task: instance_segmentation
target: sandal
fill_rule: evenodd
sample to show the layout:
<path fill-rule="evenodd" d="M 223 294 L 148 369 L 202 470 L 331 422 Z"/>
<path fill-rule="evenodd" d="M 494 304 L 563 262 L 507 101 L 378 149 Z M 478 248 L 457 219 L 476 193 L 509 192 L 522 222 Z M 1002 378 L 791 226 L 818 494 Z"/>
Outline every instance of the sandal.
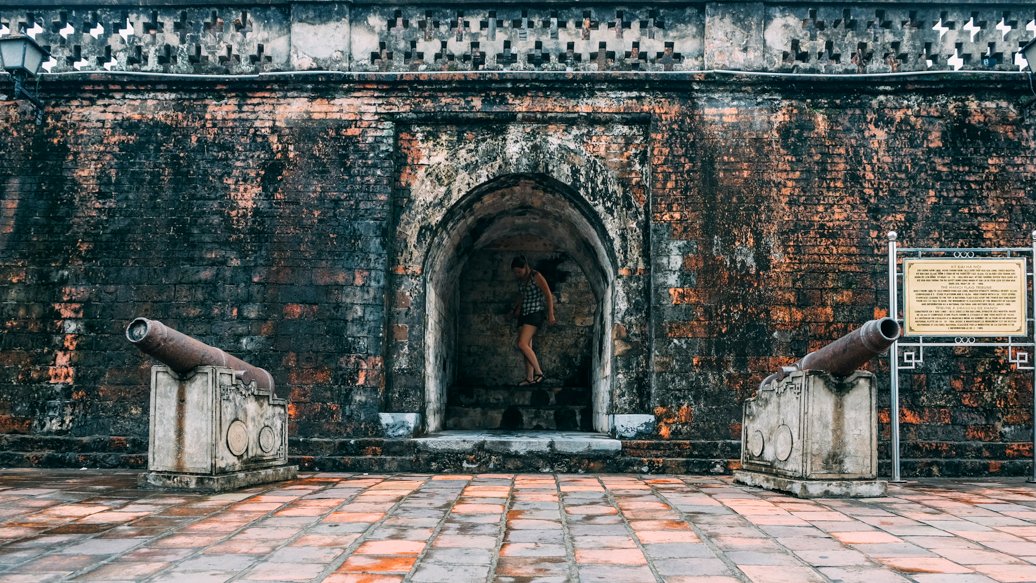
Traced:
<path fill-rule="evenodd" d="M 530 380 L 526 379 L 521 381 L 516 385 L 519 387 L 523 387 L 532 386 L 536 384 L 535 380 Z"/>
<path fill-rule="evenodd" d="M 530 384 L 535 385 L 541 384 L 544 380 L 544 378 L 545 378 L 543 374 L 536 374 Z"/>

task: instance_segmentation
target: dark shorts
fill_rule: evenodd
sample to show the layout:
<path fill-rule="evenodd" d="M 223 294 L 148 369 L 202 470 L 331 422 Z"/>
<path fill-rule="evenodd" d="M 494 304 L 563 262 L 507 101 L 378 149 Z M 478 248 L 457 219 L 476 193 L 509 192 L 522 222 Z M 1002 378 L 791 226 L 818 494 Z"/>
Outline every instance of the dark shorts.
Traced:
<path fill-rule="evenodd" d="M 538 328 L 542 327 L 546 319 L 545 311 L 538 311 L 519 316 L 518 321 L 519 326 L 526 325 L 530 325 Z"/>

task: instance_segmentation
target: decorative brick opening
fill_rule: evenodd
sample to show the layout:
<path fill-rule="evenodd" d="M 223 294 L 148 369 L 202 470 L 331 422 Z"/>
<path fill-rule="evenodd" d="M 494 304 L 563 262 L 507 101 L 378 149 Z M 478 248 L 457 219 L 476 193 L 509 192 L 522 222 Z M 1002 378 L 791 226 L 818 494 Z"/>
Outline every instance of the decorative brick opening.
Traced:
<path fill-rule="evenodd" d="M 611 378 L 612 344 L 608 335 L 613 320 L 614 262 L 607 250 L 604 227 L 571 189 L 544 176 L 514 174 L 500 177 L 473 189 L 447 212 L 434 237 L 435 243 L 422 268 L 426 276 L 425 381 L 427 429 L 456 428 L 488 428 L 582 430 L 609 431 L 607 415 Z M 508 392 L 501 387 L 519 381 L 522 367 L 514 350 L 514 327 L 505 314 L 514 297 L 508 260 L 516 252 L 526 253 L 533 263 L 546 268 L 558 297 L 559 328 L 538 333 L 537 347 L 550 381 L 538 390 Z M 561 270 L 567 270 L 565 281 L 558 281 Z M 488 279 L 474 276 L 489 271 Z"/>

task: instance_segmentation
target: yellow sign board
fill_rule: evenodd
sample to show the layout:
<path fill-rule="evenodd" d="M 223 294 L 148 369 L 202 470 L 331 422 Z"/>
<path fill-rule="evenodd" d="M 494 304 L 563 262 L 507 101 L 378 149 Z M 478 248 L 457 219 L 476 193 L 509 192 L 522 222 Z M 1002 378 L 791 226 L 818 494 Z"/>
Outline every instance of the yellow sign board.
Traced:
<path fill-rule="evenodd" d="M 1027 334 L 1026 263 L 1025 258 L 1004 258 L 954 259 L 907 259 L 903 260 L 905 336 L 1023 336 Z"/>

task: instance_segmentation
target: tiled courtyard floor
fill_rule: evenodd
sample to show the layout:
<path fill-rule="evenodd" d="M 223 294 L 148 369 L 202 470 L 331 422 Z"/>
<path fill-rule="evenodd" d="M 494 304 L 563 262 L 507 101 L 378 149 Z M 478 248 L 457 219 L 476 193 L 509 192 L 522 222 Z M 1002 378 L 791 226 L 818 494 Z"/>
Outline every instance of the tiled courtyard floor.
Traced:
<path fill-rule="evenodd" d="M 333 581 L 426 581 L 456 583 L 479 581 L 733 582 L 738 581 L 806 583 L 816 581 L 879 583 L 898 581 L 940 582 L 1036 581 L 1036 488 L 1021 479 L 917 482 L 891 486 L 889 497 L 865 500 L 829 499 L 806 501 L 732 484 L 728 477 L 528 474 L 418 475 L 304 474 L 299 480 L 219 495 L 184 494 L 137 490 L 134 471 L 0 471 L 0 581 Z"/>

